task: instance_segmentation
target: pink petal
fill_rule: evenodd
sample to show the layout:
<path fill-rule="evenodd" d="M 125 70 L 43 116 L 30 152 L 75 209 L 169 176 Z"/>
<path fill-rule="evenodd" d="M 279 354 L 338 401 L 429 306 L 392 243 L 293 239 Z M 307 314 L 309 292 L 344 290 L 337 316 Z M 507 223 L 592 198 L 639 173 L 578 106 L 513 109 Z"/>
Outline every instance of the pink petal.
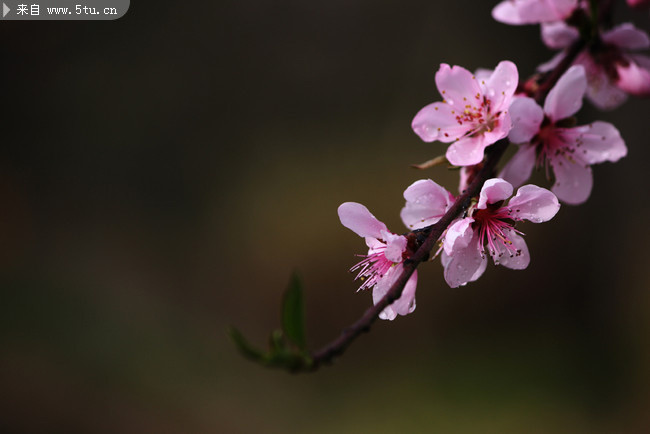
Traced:
<path fill-rule="evenodd" d="M 464 285 L 470 281 L 477 280 L 486 268 L 487 259 L 481 252 L 481 248 L 479 244 L 479 237 L 477 233 L 473 232 L 473 236 L 466 247 L 455 250 L 453 255 L 448 255 L 449 260 L 443 263 L 444 269 L 444 276 L 448 285 L 453 288 Z"/>
<path fill-rule="evenodd" d="M 619 132 L 611 123 L 597 121 L 591 124 L 570 129 L 564 135 L 566 138 L 570 133 L 576 135 L 575 139 L 577 144 L 576 151 L 581 160 L 589 164 L 594 164 L 601 163 L 605 161 L 615 162 L 627 155 L 627 149 L 624 141 L 621 137 Z"/>
<path fill-rule="evenodd" d="M 425 142 L 431 142 L 437 140 L 448 143 L 464 135 L 468 129 L 466 126 L 458 125 L 454 107 L 442 102 L 437 102 L 428 105 L 421 109 L 416 115 L 412 122 L 412 128 L 417 135 Z"/>
<path fill-rule="evenodd" d="M 535 164 L 536 152 L 536 147 L 525 143 L 519 147 L 519 149 L 511 159 L 506 164 L 500 174 L 499 177 L 510 183 L 513 187 L 517 187 L 521 185 L 529 179 L 532 173 Z"/>
<path fill-rule="evenodd" d="M 551 166 L 552 166 L 556 181 L 551 190 L 563 202 L 574 205 L 583 203 L 589 198 L 593 183 L 593 178 L 591 168 L 583 162 L 571 162 L 561 157 L 551 160 Z"/>
<path fill-rule="evenodd" d="M 517 7 L 515 7 L 515 2 L 511 0 L 505 0 L 495 6 L 492 10 L 492 16 L 495 20 L 506 24 L 515 25 L 520 25 L 525 23 L 520 16 Z"/>
<path fill-rule="evenodd" d="M 484 154 L 484 148 L 491 143 L 486 144 L 484 136 L 480 134 L 473 137 L 464 137 L 452 143 L 448 148 L 446 152 L 446 157 L 451 164 L 458 166 L 465 166 L 477 164 L 483 160 Z"/>
<path fill-rule="evenodd" d="M 378 282 L 373 288 L 372 295 L 373 305 L 376 305 L 386 294 L 400 276 L 403 270 L 403 265 L 399 265 L 391 268 Z M 389 304 L 379 315 L 379 319 L 389 320 L 393 320 L 396 318 L 397 314 Z"/>
<path fill-rule="evenodd" d="M 461 194 L 465 192 L 465 191 L 468 187 L 468 183 L 470 176 L 471 175 L 473 171 L 471 167 L 472 166 L 464 166 L 460 168 L 459 185 L 458 189 Z"/>
<path fill-rule="evenodd" d="M 441 64 L 440 68 L 435 75 L 435 79 L 438 89 L 446 103 L 459 109 L 463 107 L 466 101 L 475 101 L 477 94 L 481 95 L 481 90 L 472 73 L 465 69 L 459 66 L 455 66 L 451 67 L 447 64 Z"/>
<path fill-rule="evenodd" d="M 486 270 L 488 262 L 487 257 L 482 257 L 481 263 L 475 272 L 469 280 L 469 282 L 472 282 L 478 280 Z"/>
<path fill-rule="evenodd" d="M 415 295 L 417 284 L 417 270 L 411 276 L 407 282 L 400 297 L 382 311 L 379 315 L 379 319 L 390 320 L 394 320 L 398 315 L 406 315 L 412 313 L 416 307 Z M 386 294 L 390 289 L 394 283 L 401 275 L 403 271 L 403 267 L 399 266 L 394 268 L 385 276 L 380 281 L 373 289 L 373 304 L 376 305 Z"/>
<path fill-rule="evenodd" d="M 449 255 L 454 255 L 457 250 L 466 248 L 473 236 L 474 231 L 471 225 L 475 220 L 472 218 L 462 218 L 452 223 L 447 230 L 443 242 L 444 251 Z"/>
<path fill-rule="evenodd" d="M 367 246 L 369 248 L 368 255 L 382 251 L 384 251 L 386 247 L 386 244 L 378 239 L 374 237 L 365 237 L 364 239 Z M 380 232 L 380 237 L 381 235 L 381 230 Z"/>
<path fill-rule="evenodd" d="M 513 188 L 511 184 L 504 180 L 499 178 L 492 178 L 485 181 L 480 193 L 477 208 L 479 209 L 483 209 L 487 208 L 487 205 L 502 201 L 510 197 L 513 192 Z"/>
<path fill-rule="evenodd" d="M 575 27 L 569 26 L 563 21 L 555 21 L 557 22 L 541 23 L 541 37 L 546 46 L 552 49 L 563 49 L 568 47 L 579 38 L 579 31 Z"/>
<path fill-rule="evenodd" d="M 518 71 L 516 65 L 509 61 L 501 61 L 497 66 L 492 74 L 486 84 L 487 96 L 491 101 L 491 112 L 496 113 L 502 111 L 507 110 L 518 84 Z"/>
<path fill-rule="evenodd" d="M 524 21 L 530 24 L 563 20 L 569 17 L 578 5 L 578 0 L 518 0 L 521 5 L 519 9 L 519 14 Z"/>
<path fill-rule="evenodd" d="M 602 39 L 606 44 L 610 44 L 626 50 L 640 50 L 650 47 L 650 39 L 647 33 L 638 29 L 631 23 L 624 23 L 603 34 Z"/>
<path fill-rule="evenodd" d="M 563 51 L 558 53 L 554 56 L 548 61 L 541 64 L 537 67 L 537 71 L 542 72 L 548 72 L 552 70 L 566 57 L 566 53 Z"/>
<path fill-rule="evenodd" d="M 641 7 L 648 6 L 646 5 L 650 4 L 650 0 L 627 0 L 627 4 L 631 7 L 639 8 Z"/>
<path fill-rule="evenodd" d="M 407 282 L 401 295 L 399 299 L 394 302 L 390 307 L 398 314 L 404 316 L 413 312 L 416 307 L 416 303 L 415 296 L 417 284 L 418 276 L 417 271 L 415 271 L 411 276 Z"/>
<path fill-rule="evenodd" d="M 339 206 L 338 213 L 341 223 L 346 227 L 362 237 L 368 237 L 381 238 L 381 231 L 387 231 L 386 225 L 375 218 L 366 207 L 358 203 L 350 202 L 346 202 Z"/>
<path fill-rule="evenodd" d="M 406 200 L 406 205 L 401 211 L 400 215 L 405 225 L 411 229 L 419 229 L 436 223 L 444 214 L 451 205 L 453 198 L 448 191 L 430 179 L 416 181 L 404 191 L 404 197 Z"/>
<path fill-rule="evenodd" d="M 542 109 L 532 98 L 524 97 L 519 97 L 514 99 L 509 110 L 512 122 L 512 128 L 509 132 L 508 137 L 511 142 L 516 144 L 527 143 L 538 133 L 545 114 Z"/>
<path fill-rule="evenodd" d="M 492 70 L 484 68 L 478 68 L 478 69 L 474 71 L 474 76 L 477 82 L 481 85 L 481 83 L 485 84 L 487 82 L 494 72 L 494 70 Z"/>
<path fill-rule="evenodd" d="M 635 62 L 630 60 L 627 67 L 619 63 L 615 65 L 618 75 L 618 80 L 616 84 L 618 87 L 629 94 L 640 96 L 650 96 L 650 70 L 641 67 Z"/>
<path fill-rule="evenodd" d="M 488 146 L 507 136 L 512 126 L 511 118 L 508 111 L 502 111 L 500 115 L 495 119 L 497 120 L 496 124 L 491 131 L 486 131 L 482 134 L 485 142 L 485 146 Z"/>
<path fill-rule="evenodd" d="M 403 261 L 402 255 L 406 248 L 407 244 L 407 240 L 405 236 L 393 234 L 388 231 L 381 231 L 381 237 L 386 243 L 386 248 L 384 252 L 384 256 L 389 260 L 395 263 L 399 263 Z"/>
<path fill-rule="evenodd" d="M 479 267 L 478 268 L 468 281 L 469 282 L 475 281 L 479 279 L 485 271 L 488 263 L 487 258 L 483 258 Z M 441 260 L 441 264 L 443 265 L 443 269 L 447 269 L 451 263 L 453 258 L 446 254 L 443 250 L 440 256 Z M 460 285 L 464 285 L 464 283 Z"/>
<path fill-rule="evenodd" d="M 588 83 L 587 96 L 592 103 L 601 110 L 611 110 L 621 105 L 627 98 L 627 94 L 612 83 L 602 67 L 596 64 L 593 60 L 586 52 L 577 57 L 576 64 L 584 65 Z"/>
<path fill-rule="evenodd" d="M 574 65 L 563 74 L 555 85 L 550 91 L 546 98 L 544 106 L 544 112 L 548 115 L 551 120 L 555 122 L 569 117 L 576 113 L 582 106 L 582 102 L 587 86 L 587 81 L 584 67 L 580 65 Z"/>
<path fill-rule="evenodd" d="M 512 243 L 511 248 L 513 247 L 517 250 L 517 254 L 508 249 L 501 243 L 496 243 L 497 250 L 491 255 L 495 264 L 504 266 L 511 269 L 516 269 L 518 270 L 527 268 L 530 262 L 530 255 L 525 240 L 513 230 L 510 230 L 505 234 Z"/>
<path fill-rule="evenodd" d="M 494 19 L 503 23 L 516 25 L 521 24 L 532 24 L 553 21 L 563 20 L 569 17 L 573 11 L 577 6 L 577 0 L 507 0 L 499 4 L 493 9 L 492 14 Z"/>
<path fill-rule="evenodd" d="M 530 184 L 521 187 L 513 198 L 509 201 L 508 208 L 510 209 L 513 219 L 520 220 L 525 219 L 535 223 L 539 223 L 547 221 L 553 218 L 559 210 L 560 205 L 556 196 L 548 190 L 534 185 Z"/>

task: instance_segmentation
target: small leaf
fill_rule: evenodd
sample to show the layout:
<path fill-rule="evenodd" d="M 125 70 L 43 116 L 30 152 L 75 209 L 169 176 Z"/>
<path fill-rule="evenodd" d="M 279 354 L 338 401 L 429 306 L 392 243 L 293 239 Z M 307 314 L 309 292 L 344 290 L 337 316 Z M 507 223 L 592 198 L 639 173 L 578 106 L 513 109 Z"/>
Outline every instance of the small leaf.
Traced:
<path fill-rule="evenodd" d="M 274 330 L 271 334 L 269 338 L 269 344 L 270 354 L 276 354 L 284 352 L 287 352 L 288 349 L 286 340 L 285 339 L 284 334 L 282 330 Z"/>
<path fill-rule="evenodd" d="M 297 273 L 293 273 L 289 284 L 284 294 L 282 306 L 282 328 L 287 339 L 303 351 L 306 347 L 306 341 L 304 329 L 304 315 L 302 289 L 300 280 Z"/>
<path fill-rule="evenodd" d="M 254 361 L 265 363 L 267 358 L 265 354 L 259 350 L 253 347 L 245 338 L 241 332 L 234 327 L 230 327 L 227 332 L 232 340 L 235 344 L 242 355 Z"/>

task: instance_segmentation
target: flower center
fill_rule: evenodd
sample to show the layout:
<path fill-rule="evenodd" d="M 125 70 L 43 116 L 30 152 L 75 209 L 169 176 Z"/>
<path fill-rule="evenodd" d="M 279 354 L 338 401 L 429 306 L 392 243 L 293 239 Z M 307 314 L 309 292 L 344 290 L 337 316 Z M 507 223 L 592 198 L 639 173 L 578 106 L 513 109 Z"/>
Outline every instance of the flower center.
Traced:
<path fill-rule="evenodd" d="M 565 128 L 560 128 L 555 124 L 545 119 L 539 132 L 532 142 L 536 143 L 538 148 L 538 154 L 536 162 L 536 168 L 544 167 L 548 175 L 549 164 L 552 160 L 556 160 L 561 158 L 571 163 L 575 163 L 573 156 L 576 150 L 576 142 L 564 136 L 563 132 Z"/>
<path fill-rule="evenodd" d="M 475 228 L 478 229 L 479 238 L 479 242 L 482 249 L 487 246 L 488 251 L 498 265 L 498 258 L 502 257 L 504 253 L 508 253 L 510 257 L 519 256 L 522 252 L 515 247 L 509 237 L 512 232 L 523 234 L 513 227 L 514 222 L 510 215 L 511 211 L 508 208 L 502 207 L 487 206 L 489 208 L 476 210 L 473 215 Z"/>
<path fill-rule="evenodd" d="M 470 130 L 467 135 L 471 137 L 491 131 L 499 125 L 498 112 L 495 116 L 490 111 L 491 101 L 485 97 L 481 98 L 481 94 L 475 94 L 476 101 L 472 104 L 467 103 L 467 98 L 463 98 L 463 107 L 462 112 L 455 111 L 455 119 L 459 125 L 470 124 Z"/>

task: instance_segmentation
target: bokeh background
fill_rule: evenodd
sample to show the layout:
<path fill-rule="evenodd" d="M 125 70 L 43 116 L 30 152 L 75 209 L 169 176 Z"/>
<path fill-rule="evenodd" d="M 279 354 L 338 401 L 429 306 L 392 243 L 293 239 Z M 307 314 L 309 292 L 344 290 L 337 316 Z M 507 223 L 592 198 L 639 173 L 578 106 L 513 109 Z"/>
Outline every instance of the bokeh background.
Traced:
<path fill-rule="evenodd" d="M 264 345 L 270 330 L 278 326 L 281 294 L 293 269 L 300 271 L 305 284 L 308 337 L 312 349 L 325 344 L 359 316 L 371 302 L 369 293 L 358 293 L 348 269 L 364 251 L 362 240 L 339 224 L 335 208 L 344 201 L 363 202 L 394 231 L 402 231 L 398 214 L 405 186 L 428 176 L 454 190 L 458 175 L 441 167 L 422 173 L 408 167 L 444 152 L 444 145 L 422 143 L 410 130 L 410 120 L 421 107 L 438 99 L 433 76 L 441 62 L 489 69 L 505 58 L 516 62 L 523 77 L 553 54 L 542 46 L 536 26 L 511 27 L 492 21 L 490 11 L 496 1 L 372 0 L 222 0 L 215 2 L 133 2 L 127 16 L 115 22 L 0 22 L 0 386 L 0 429 L 4 432 L 113 432 L 282 433 L 428 432 L 471 433 L 646 432 L 650 422 L 650 232 L 648 124 L 650 101 L 632 99 L 620 110 L 602 114 L 588 105 L 580 114 L 582 124 L 598 118 L 615 123 L 628 143 L 629 156 L 618 163 L 595 167 L 595 189 L 586 206 L 564 206 L 554 220 L 542 225 L 524 224 L 533 261 L 525 272 L 490 266 L 481 281 L 453 290 L 445 286 L 439 262 L 422 265 L 415 314 L 377 325 L 332 366 L 310 375 L 293 375 L 261 368 L 239 357 L 225 332 L 227 325 L 236 325 L 256 344 Z M 648 11 L 631 14 L 620 0 L 616 21 L 633 18 L 639 27 L 650 30 Z"/>

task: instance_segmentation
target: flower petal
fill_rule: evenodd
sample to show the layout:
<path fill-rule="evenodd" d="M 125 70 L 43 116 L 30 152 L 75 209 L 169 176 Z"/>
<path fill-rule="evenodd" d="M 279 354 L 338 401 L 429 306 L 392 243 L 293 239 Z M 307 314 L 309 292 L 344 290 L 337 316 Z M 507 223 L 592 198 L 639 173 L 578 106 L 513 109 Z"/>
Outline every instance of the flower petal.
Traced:
<path fill-rule="evenodd" d="M 365 237 L 364 239 L 367 246 L 369 248 L 368 255 L 381 252 L 385 250 L 386 246 L 386 244 L 378 239 L 374 237 Z M 381 230 L 380 233 L 381 235 Z"/>
<path fill-rule="evenodd" d="M 397 315 L 406 315 L 413 312 L 416 306 L 415 295 L 417 284 L 417 271 L 414 271 L 406 284 L 400 297 L 382 311 L 379 315 L 379 319 L 390 320 L 394 320 Z M 403 267 L 399 266 L 392 269 L 382 278 L 378 284 L 374 287 L 372 297 L 375 306 L 386 294 L 401 275 L 403 271 Z"/>
<path fill-rule="evenodd" d="M 404 316 L 411 313 L 415 310 L 416 306 L 415 294 L 417 286 L 418 275 L 416 269 L 413 273 L 407 282 L 399 299 L 394 302 L 391 306 L 393 310 L 399 314 Z"/>
<path fill-rule="evenodd" d="M 650 2 L 650 0 L 627 0 L 627 2 L 628 6 L 636 8 L 641 8 L 648 5 Z"/>
<path fill-rule="evenodd" d="M 520 16 L 517 8 L 513 0 L 505 0 L 495 6 L 492 10 L 492 17 L 497 21 L 504 23 L 504 24 L 517 25 L 525 24 L 525 23 Z"/>
<path fill-rule="evenodd" d="M 464 137 L 452 143 L 448 148 L 446 152 L 446 157 L 451 164 L 458 166 L 465 166 L 477 164 L 483 160 L 485 147 L 492 143 L 486 143 L 484 136 L 485 135 L 479 134 L 473 137 Z"/>
<path fill-rule="evenodd" d="M 479 279 L 485 271 L 488 263 L 487 258 L 483 258 L 478 268 L 468 281 L 469 282 L 475 281 Z M 440 256 L 441 260 L 441 264 L 443 265 L 443 269 L 447 270 L 446 269 L 452 261 L 452 257 L 446 254 L 443 250 Z M 461 286 L 465 284 L 464 282 Z"/>
<path fill-rule="evenodd" d="M 386 225 L 382 222 L 376 219 L 376 217 L 370 213 L 366 207 L 358 203 L 352 202 L 346 202 L 339 206 L 338 213 L 341 223 L 346 227 L 362 237 L 368 237 L 381 238 L 381 231 L 387 231 Z"/>
<path fill-rule="evenodd" d="M 553 218 L 557 213 L 560 207 L 557 197 L 551 191 L 534 185 L 530 184 L 521 187 L 513 198 L 509 202 L 508 207 L 511 212 L 512 219 L 519 220 L 525 219 L 535 223 L 539 223 L 547 221 Z"/>
<path fill-rule="evenodd" d="M 506 0 L 499 4 L 493 9 L 492 14 L 495 20 L 514 25 L 521 24 L 532 24 L 546 22 L 563 20 L 569 17 L 573 11 L 577 6 L 577 0 Z"/>
<path fill-rule="evenodd" d="M 579 38 L 579 32 L 577 28 L 568 25 L 563 21 L 557 21 L 555 22 L 541 23 L 541 37 L 546 46 L 552 49 L 562 49 L 567 48 L 575 41 Z"/>
<path fill-rule="evenodd" d="M 407 244 L 407 240 L 405 236 L 393 234 L 388 231 L 381 231 L 381 237 L 386 243 L 386 248 L 384 252 L 384 256 L 389 260 L 394 263 L 399 263 L 403 261 L 402 255 L 406 248 Z"/>
<path fill-rule="evenodd" d="M 499 175 L 499 177 L 510 183 L 513 187 L 517 187 L 521 185 L 529 179 L 532 173 L 535 164 L 536 152 L 535 146 L 528 144 L 523 144 L 510 160 L 508 161 Z"/>
<path fill-rule="evenodd" d="M 627 94 L 613 84 L 602 67 L 594 62 L 592 58 L 586 53 L 582 53 L 576 60 L 576 64 L 584 65 L 588 83 L 587 96 L 592 103 L 601 110 L 611 110 L 621 105 L 627 98 Z"/>
<path fill-rule="evenodd" d="M 452 223 L 447 230 L 443 242 L 444 251 L 450 256 L 454 255 L 457 250 L 466 248 L 473 237 L 474 231 L 470 225 L 474 222 L 474 218 L 462 218 Z"/>
<path fill-rule="evenodd" d="M 529 23 L 538 23 L 556 21 L 567 19 L 578 6 L 578 0 L 520 0 L 521 5 L 519 13 L 523 20 Z"/>
<path fill-rule="evenodd" d="M 563 74 L 555 85 L 550 91 L 546 98 L 544 106 L 544 112 L 548 115 L 551 120 L 555 122 L 569 117 L 576 113 L 581 107 L 583 98 L 587 88 L 587 81 L 584 67 L 580 65 L 574 65 Z"/>
<path fill-rule="evenodd" d="M 406 203 L 400 214 L 403 221 L 406 226 L 411 229 L 419 229 L 436 223 L 444 214 L 451 205 L 453 198 L 447 190 L 430 179 L 416 181 L 404 191 L 404 196 Z"/>
<path fill-rule="evenodd" d="M 446 103 L 459 109 L 464 106 L 465 101 L 475 101 L 477 94 L 481 95 L 481 88 L 471 72 L 464 68 L 459 66 L 455 66 L 451 67 L 447 64 L 441 64 L 440 68 L 435 75 L 435 79 L 438 89 Z"/>
<path fill-rule="evenodd" d="M 588 199 L 593 185 L 593 178 L 591 168 L 583 162 L 571 162 L 562 157 L 559 157 L 550 161 L 556 179 L 555 183 L 551 189 L 554 194 L 562 201 L 569 204 L 575 205 L 583 203 Z"/>
<path fill-rule="evenodd" d="M 518 71 L 516 65 L 510 61 L 501 61 L 497 66 L 488 80 L 486 84 L 486 95 L 491 101 L 491 112 L 496 113 L 502 111 L 507 110 L 518 84 Z"/>
<path fill-rule="evenodd" d="M 506 246 L 501 243 L 494 243 L 497 250 L 491 255 L 496 265 L 501 265 L 511 269 L 516 269 L 518 270 L 527 268 L 530 262 L 530 257 L 526 242 L 521 236 L 517 234 L 514 230 L 510 229 L 506 235 L 511 242 L 510 248 L 514 248 L 516 252 L 509 250 Z"/>
<path fill-rule="evenodd" d="M 627 155 L 627 149 L 624 141 L 621 137 L 619 132 L 611 123 L 597 121 L 591 124 L 570 129 L 564 135 L 566 138 L 568 132 L 577 134 L 576 141 L 576 151 L 581 159 L 589 164 L 594 164 L 601 163 L 605 161 L 615 162 Z"/>
<path fill-rule="evenodd" d="M 616 67 L 618 78 L 616 85 L 621 89 L 629 94 L 640 96 L 650 96 L 650 71 L 647 69 L 642 67 L 631 58 L 629 58 L 628 65 L 623 65 L 617 62 Z"/>
<path fill-rule="evenodd" d="M 485 131 L 482 135 L 483 135 L 485 146 L 486 147 L 490 145 L 507 136 L 512 126 L 511 118 L 509 111 L 502 111 L 495 119 L 495 123 L 492 130 Z"/>
<path fill-rule="evenodd" d="M 479 237 L 477 233 L 472 230 L 472 238 L 466 247 L 455 250 L 453 255 L 448 255 L 448 261 L 443 262 L 445 280 L 450 287 L 455 288 L 477 279 L 481 276 L 486 267 L 487 259 L 481 252 L 481 248 L 479 244 Z"/>
<path fill-rule="evenodd" d="M 510 107 L 509 111 L 512 122 L 512 128 L 509 132 L 508 137 L 511 142 L 516 144 L 527 143 L 538 133 L 544 117 L 544 112 L 540 106 L 531 98 L 525 97 L 517 97 L 513 102 Z"/>
<path fill-rule="evenodd" d="M 513 192 L 513 188 L 511 184 L 500 178 L 492 178 L 485 181 L 480 193 L 477 208 L 479 209 L 483 209 L 487 208 L 487 205 L 502 201 L 510 197 Z"/>
<path fill-rule="evenodd" d="M 456 119 L 455 108 L 448 104 L 441 102 L 437 102 L 428 105 L 423 108 L 417 113 L 412 122 L 412 129 L 424 142 L 431 142 L 437 140 L 448 143 L 463 136 L 468 130 L 467 126 L 459 125 Z"/>
<path fill-rule="evenodd" d="M 494 72 L 494 70 L 492 70 L 484 68 L 478 68 L 478 69 L 474 71 L 474 77 L 481 87 L 481 88 L 484 92 L 484 86 L 486 82 L 487 82 Z"/>
<path fill-rule="evenodd" d="M 626 50 L 640 50 L 650 47 L 650 39 L 647 33 L 637 28 L 631 23 L 624 23 L 601 35 L 604 43 L 613 45 Z"/>
<path fill-rule="evenodd" d="M 555 55 L 548 61 L 541 64 L 537 67 L 537 71 L 542 72 L 548 72 L 554 69 L 566 56 L 565 51 L 561 51 Z"/>

